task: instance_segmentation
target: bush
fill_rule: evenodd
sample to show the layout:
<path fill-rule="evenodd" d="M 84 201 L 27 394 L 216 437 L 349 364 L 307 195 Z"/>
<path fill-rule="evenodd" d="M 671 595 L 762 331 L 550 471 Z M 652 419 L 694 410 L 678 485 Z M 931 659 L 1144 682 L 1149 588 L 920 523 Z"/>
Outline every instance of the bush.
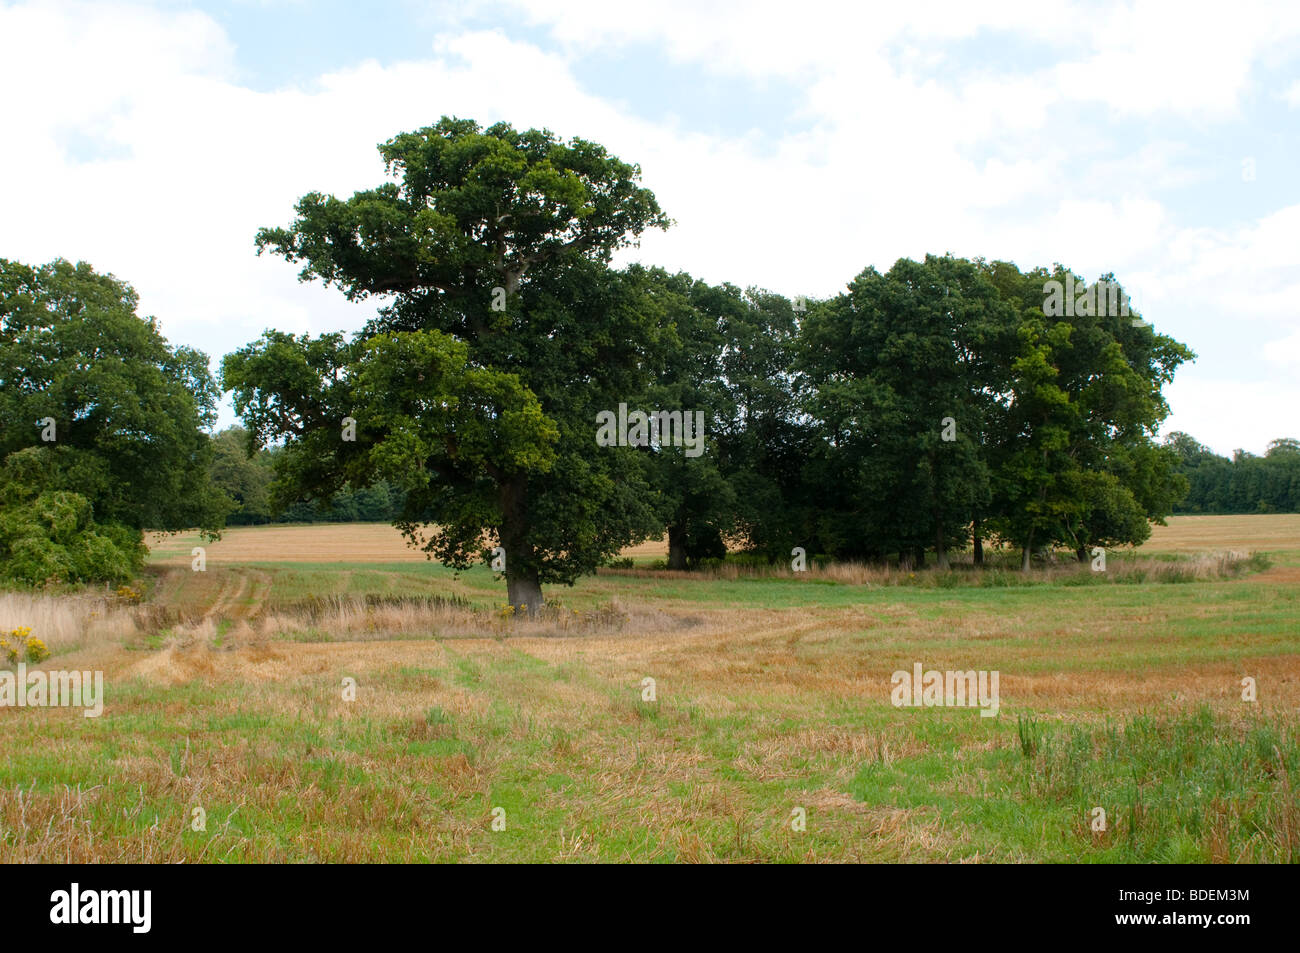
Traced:
<path fill-rule="evenodd" d="M 40 535 L 21 536 L 11 543 L 7 559 L 0 560 L 0 575 L 7 581 L 34 586 L 50 581 L 67 581 L 73 574 L 72 561 L 65 548 Z"/>
<path fill-rule="evenodd" d="M 122 526 L 96 524 L 93 520 L 89 501 L 78 494 L 64 491 L 48 491 L 27 502 L 12 503 L 0 510 L 0 580 L 27 586 L 89 582 L 122 583 L 135 575 L 142 566 L 147 552 L 139 532 Z"/>

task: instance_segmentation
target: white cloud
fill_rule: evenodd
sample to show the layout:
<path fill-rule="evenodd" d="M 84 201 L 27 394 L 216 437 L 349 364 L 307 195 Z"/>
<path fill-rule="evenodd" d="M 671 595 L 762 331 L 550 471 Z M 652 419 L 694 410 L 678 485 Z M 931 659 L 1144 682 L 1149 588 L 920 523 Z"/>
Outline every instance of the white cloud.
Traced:
<path fill-rule="evenodd" d="M 1057 66 L 1054 78 L 1067 97 L 1077 100 L 1099 100 L 1121 113 L 1147 115 L 1161 110 L 1199 117 L 1232 115 L 1248 87 L 1252 63 L 1264 50 L 1300 35 L 1300 13 L 1286 5 L 1245 2 L 1234 5 L 1231 15 L 1224 15 L 1223 6 L 1207 2 L 1177 4 L 1143 2 L 1111 6 L 1104 14 L 1084 20 L 1083 39 L 1092 47 L 1088 57 Z"/>
<path fill-rule="evenodd" d="M 590 137 L 644 168 L 646 183 L 678 225 L 624 256 L 691 271 L 702 278 L 818 296 L 833 294 L 864 267 L 934 252 L 1012 259 L 1027 266 L 1063 261 L 1091 278 L 1109 269 L 1142 289 L 1160 328 L 1206 352 L 1190 380 L 1223 380 L 1220 325 L 1248 317 L 1281 339 L 1300 290 L 1300 205 L 1228 229 L 1202 227 L 1174 214 L 1162 189 L 1199 181 L 1189 150 L 1168 136 L 1129 144 L 1103 125 L 1078 131 L 1064 106 L 1080 98 L 1179 112 L 1189 103 L 1230 112 L 1242 94 L 1240 68 L 1288 27 L 1273 15 L 1234 17 L 1220 52 L 1233 63 L 1208 70 L 1223 90 L 1194 76 L 1176 103 L 1167 80 L 1134 75 L 1142 93 L 1082 83 L 1066 68 L 1020 72 L 963 71 L 938 40 L 979 37 L 984 10 L 965 2 L 844 14 L 839 4 L 729 8 L 684 1 L 653 17 L 638 8 L 531 1 L 512 6 L 552 31 L 566 46 L 555 52 L 495 31 L 458 31 L 431 38 L 428 57 L 414 62 L 362 62 L 300 87 L 258 92 L 240 84 L 229 39 L 215 21 L 200 13 L 126 5 L 41 4 L 0 7 L 0 88 L 36 91 L 13 96 L 9 128 L 22 130 L 0 153 L 0 256 L 35 262 L 59 256 L 87 260 L 133 282 L 170 337 L 222 355 L 271 326 L 296 331 L 357 328 L 374 304 L 351 305 L 336 291 L 297 283 L 295 266 L 252 253 L 256 228 L 289 222 L 295 200 L 310 189 L 345 194 L 377 184 L 383 172 L 374 144 L 448 114 Z M 801 126 L 773 137 L 706 134 L 637 116 L 618 100 L 619 90 L 589 89 L 576 79 L 571 57 L 612 44 L 658 44 L 671 58 L 739 76 L 786 79 L 804 94 Z M 1166 65 L 1187 38 L 1181 26 L 1162 39 L 1147 4 L 1099 17 L 1099 30 L 1079 34 L 1077 9 L 1056 3 L 998 6 L 991 23 L 1079 64 L 1123 66 L 1125 58 L 1150 54 Z M 1232 422 L 1181 377 L 1170 398 L 1186 428 L 1204 440 L 1198 420 Z M 1289 425 L 1279 410 L 1264 409 L 1264 442 Z"/>
<path fill-rule="evenodd" d="M 1265 345 L 1262 356 L 1270 363 L 1300 371 L 1300 328 L 1285 337 L 1271 341 Z"/>
<path fill-rule="evenodd" d="M 1146 115 L 1160 111 L 1196 116 L 1232 114 L 1247 91 L 1252 62 L 1300 37 L 1300 7 L 1257 0 L 1235 2 L 1230 15 L 1210 0 L 1192 3 L 1161 0 L 1099 3 L 1029 2 L 974 4 L 958 0 L 917 0 L 904 4 L 846 4 L 838 0 L 804 0 L 795 7 L 776 0 L 748 0 L 703 4 L 690 0 L 669 0 L 653 5 L 611 5 L 601 0 L 505 0 L 502 5 L 518 11 L 528 22 L 546 26 L 558 41 L 580 51 L 638 43 L 660 45 L 676 61 L 696 63 L 729 75 L 794 79 L 819 74 L 845 75 L 861 64 L 865 73 L 891 49 L 912 63 L 942 63 L 945 58 L 925 44 L 1010 34 L 1058 55 L 1060 63 L 1032 80 L 1034 97 L 1104 103 L 1119 113 Z M 980 112 L 991 102 L 982 98 Z"/>
<path fill-rule="evenodd" d="M 805 0 L 794 7 L 780 0 L 729 0 L 704 4 L 689 0 L 662 0 L 649 6 L 612 5 L 599 0 L 505 0 L 499 5 L 516 11 L 529 23 L 546 26 L 554 38 L 571 49 L 583 51 L 641 43 L 655 44 L 677 61 L 703 64 L 720 72 L 740 76 L 800 78 L 810 72 L 832 71 L 898 43 L 915 57 L 934 60 L 938 53 L 922 53 L 924 41 L 969 39 L 981 30 L 1012 31 L 1045 43 L 1064 43 L 1080 15 L 1078 4 L 1029 0 L 980 6 L 957 0 L 917 0 L 909 4 L 855 5 L 833 0 Z"/>
<path fill-rule="evenodd" d="M 1239 381 L 1215 379 L 1192 370 L 1180 376 L 1165 392 L 1173 412 L 1161 431 L 1163 435 L 1180 430 L 1188 433 L 1221 455 L 1229 456 L 1237 448 L 1261 455 L 1271 440 L 1287 436 L 1300 437 L 1300 423 L 1296 421 L 1295 408 L 1300 407 L 1300 386 L 1278 380 Z"/>

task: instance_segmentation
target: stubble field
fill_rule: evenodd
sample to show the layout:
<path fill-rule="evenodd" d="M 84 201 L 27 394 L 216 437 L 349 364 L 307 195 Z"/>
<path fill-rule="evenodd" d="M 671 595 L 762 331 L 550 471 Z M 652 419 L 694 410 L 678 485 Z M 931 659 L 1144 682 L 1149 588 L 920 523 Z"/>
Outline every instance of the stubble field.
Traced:
<path fill-rule="evenodd" d="M 505 586 L 483 567 L 459 574 L 428 563 L 386 525 L 238 528 L 206 548 L 206 571 L 191 572 L 192 537 L 159 538 L 141 596 L 0 597 L 0 627 L 43 626 L 54 654 L 42 667 L 104 671 L 104 715 L 85 719 L 77 709 L 0 709 L 6 754 L 0 774 L 0 861 L 625 860 L 668 861 L 1295 861 L 1300 858 L 1300 724 L 1300 516 L 1176 517 L 1136 554 L 1110 553 L 1105 574 L 1067 562 L 1022 576 L 1009 570 L 904 573 L 843 566 L 801 574 L 732 570 L 693 576 L 651 569 L 663 545 L 638 547 L 634 569 L 612 570 L 547 595 L 564 603 L 539 621 L 513 619 L 502 607 Z M 923 668 L 999 672 L 998 716 L 967 707 L 894 707 L 890 673 Z M 1258 700 L 1243 701 L 1243 678 L 1254 679 Z"/>

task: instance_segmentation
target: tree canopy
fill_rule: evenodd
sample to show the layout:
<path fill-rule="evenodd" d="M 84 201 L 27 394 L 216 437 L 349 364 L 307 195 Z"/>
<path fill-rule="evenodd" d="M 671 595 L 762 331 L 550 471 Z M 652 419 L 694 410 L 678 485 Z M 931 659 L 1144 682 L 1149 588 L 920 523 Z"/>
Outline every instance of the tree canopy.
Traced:
<path fill-rule="evenodd" d="M 470 120 L 445 118 L 433 126 L 397 136 L 378 147 L 391 181 L 343 200 L 311 192 L 300 201 L 291 227 L 261 229 L 256 245 L 303 264 L 300 277 L 338 286 L 351 299 L 383 294 L 387 300 L 363 334 L 348 343 L 330 334 L 311 341 L 273 332 L 223 362 L 223 378 L 256 441 L 285 440 L 277 497 L 320 494 L 381 475 L 400 484 L 408 496 L 399 526 L 450 566 L 466 566 L 496 540 L 503 550 L 510 603 L 533 611 L 541 605 L 541 582 L 570 582 L 653 529 L 652 501 L 637 492 L 641 463 L 630 453 L 592 454 L 593 414 L 646 386 L 648 353 L 657 342 L 657 304 L 644 276 L 610 270 L 610 254 L 649 228 L 668 225 L 652 194 L 638 184 L 640 170 L 586 140 L 560 141 L 547 130 L 519 132 L 503 122 L 484 130 Z M 354 440 L 343 440 L 345 418 L 355 420 Z"/>
<path fill-rule="evenodd" d="M 138 296 L 127 284 L 84 265 L 59 260 L 37 268 L 0 259 L 0 501 L 0 574 L 29 583 L 125 578 L 140 566 L 142 529 L 177 530 L 198 527 L 213 534 L 222 527 L 228 505 L 210 481 L 211 447 L 205 429 L 213 423 L 218 393 L 203 354 L 188 347 L 170 347 L 151 320 L 136 315 Z"/>
<path fill-rule="evenodd" d="M 258 231 L 257 247 L 302 265 L 299 277 L 338 286 L 351 299 L 382 296 L 375 316 L 359 336 L 304 338 L 273 331 L 225 359 L 222 374 L 255 445 L 280 444 L 270 498 L 281 507 L 385 480 L 403 495 L 399 526 L 441 561 L 461 568 L 501 545 L 510 603 L 535 610 L 545 581 L 571 583 L 632 541 L 664 532 L 672 568 L 687 568 L 739 544 L 773 559 L 794 546 L 839 557 L 947 562 L 949 549 L 972 544 L 978 563 L 986 538 L 1020 547 L 1024 567 L 1043 548 L 1140 543 L 1185 490 L 1176 452 L 1152 441 L 1168 411 L 1161 390 L 1191 351 L 1106 302 L 1120 288 L 1109 274 L 1090 285 L 1061 265 L 1023 272 L 1012 263 L 936 256 L 863 271 L 840 296 L 811 303 L 639 266 L 611 268 L 611 252 L 668 223 L 634 166 L 588 141 L 446 117 L 434 126 L 397 136 L 378 147 L 390 181 L 346 199 L 308 192 L 291 226 Z M 592 447 L 593 425 L 629 408 L 697 414 L 706 424 L 696 453 L 663 441 Z"/>

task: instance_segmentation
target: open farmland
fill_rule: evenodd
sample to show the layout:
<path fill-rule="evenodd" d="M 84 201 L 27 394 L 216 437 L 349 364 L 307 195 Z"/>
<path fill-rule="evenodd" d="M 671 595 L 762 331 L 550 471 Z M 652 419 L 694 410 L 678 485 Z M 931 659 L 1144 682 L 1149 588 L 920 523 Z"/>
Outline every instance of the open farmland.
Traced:
<path fill-rule="evenodd" d="M 210 563 L 295 562 L 355 563 L 427 562 L 423 553 L 407 545 L 399 532 L 388 524 L 356 523 L 242 527 L 224 529 L 221 541 L 205 545 Z M 1167 526 L 1154 526 L 1150 540 L 1140 548 L 1141 553 L 1188 553 L 1230 550 L 1255 550 L 1286 554 L 1300 547 L 1300 514 L 1276 514 L 1256 516 L 1170 516 Z M 148 540 L 155 565 L 189 565 L 191 548 L 201 543 L 196 534 L 151 534 Z M 667 554 L 665 541 L 650 541 L 623 551 L 639 562 L 662 558 Z"/>
<path fill-rule="evenodd" d="M 365 523 L 280 525 L 225 529 L 219 542 L 203 544 L 197 535 L 175 534 L 150 534 L 149 541 L 154 565 L 190 565 L 192 547 L 204 545 L 210 562 L 231 564 L 265 562 L 288 563 L 352 563 L 427 562 L 426 555 L 417 548 L 408 546 L 400 532 L 388 524 Z M 623 554 L 638 559 L 664 558 L 667 542 L 649 542 L 625 550 Z"/>
<path fill-rule="evenodd" d="M 12 753 L 0 777 L 0 860 L 509 860 L 1294 861 L 1299 858 L 1300 678 L 1300 517 L 1175 517 L 1141 552 L 1153 565 L 1215 566 L 1203 554 L 1248 549 L 1269 555 L 1222 576 L 1127 578 L 1132 557 L 1114 553 L 1104 582 L 1085 565 L 1021 575 L 992 569 L 978 586 L 958 573 L 861 574 L 858 583 L 815 571 L 801 575 L 610 570 L 549 595 L 565 605 L 538 620 L 514 619 L 501 609 L 503 586 L 484 568 L 456 574 L 407 551 L 390 527 L 356 525 L 238 529 L 208 548 L 206 572 L 189 571 L 191 539 L 174 536 L 159 543 L 140 605 L 118 597 L 61 603 L 50 666 L 105 671 L 105 713 L 89 720 L 74 709 L 0 709 Z M 929 669 L 996 669 L 1001 675 L 997 718 L 967 707 L 897 708 L 890 703 L 890 674 L 919 662 Z M 7 596 L 2 627 L 39 607 Z M 1255 678 L 1259 700 L 1243 703 L 1241 679 Z M 1094 808 L 1106 810 L 1106 831 L 1090 829 Z M 637 555 L 641 565 L 663 554 L 651 545 Z"/>
<path fill-rule="evenodd" d="M 1214 516 L 1189 515 L 1169 517 L 1167 526 L 1153 526 L 1151 539 L 1140 548 L 1142 553 L 1161 552 L 1208 552 L 1226 549 L 1276 552 L 1284 562 L 1294 562 L 1293 552 L 1300 543 L 1300 514 L 1269 514 L 1264 515 Z"/>

